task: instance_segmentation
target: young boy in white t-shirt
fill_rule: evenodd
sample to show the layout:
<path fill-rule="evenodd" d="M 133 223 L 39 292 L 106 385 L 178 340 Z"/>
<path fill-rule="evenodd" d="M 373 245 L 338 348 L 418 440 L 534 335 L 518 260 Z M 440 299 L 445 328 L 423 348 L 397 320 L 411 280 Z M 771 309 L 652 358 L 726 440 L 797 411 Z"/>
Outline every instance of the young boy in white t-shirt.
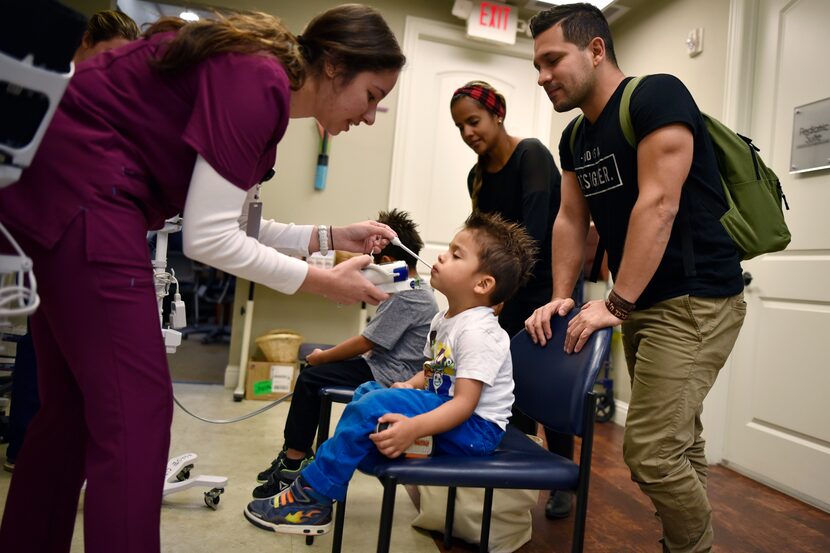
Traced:
<path fill-rule="evenodd" d="M 383 456 L 398 458 L 418 437 L 433 436 L 435 454 L 481 456 L 491 454 L 500 442 L 511 414 L 513 384 L 509 337 L 499 324 L 492 307 L 509 298 L 530 277 L 537 247 L 520 225 L 509 223 L 497 215 L 473 212 L 431 271 L 431 285 L 447 297 L 449 308 L 437 314 L 432 321 L 425 353 L 430 360 L 424 364 L 424 371 L 387 389 L 374 382 L 361 385 L 343 414 L 333 436 L 318 448 L 317 456 L 287 489 L 275 496 L 250 502 L 243 513 L 250 522 L 263 529 L 286 533 L 321 534 L 330 530 L 333 500 L 343 500 L 350 480 L 356 467 L 368 468 Z M 390 428 L 374 433 L 377 423 L 391 423 Z"/>

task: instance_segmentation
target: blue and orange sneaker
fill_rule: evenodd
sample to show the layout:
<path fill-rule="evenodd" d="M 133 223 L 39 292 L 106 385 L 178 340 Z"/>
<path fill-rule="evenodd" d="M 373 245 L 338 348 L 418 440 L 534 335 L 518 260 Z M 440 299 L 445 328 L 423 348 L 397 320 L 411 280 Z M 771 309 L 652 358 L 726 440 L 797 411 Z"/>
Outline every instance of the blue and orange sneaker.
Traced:
<path fill-rule="evenodd" d="M 321 535 L 329 532 L 332 524 L 332 511 L 333 501 L 329 498 L 320 494 L 303 482 L 302 477 L 297 477 L 289 487 L 274 497 L 252 500 L 243 511 L 247 520 L 259 528 L 276 532 L 306 535 Z"/>

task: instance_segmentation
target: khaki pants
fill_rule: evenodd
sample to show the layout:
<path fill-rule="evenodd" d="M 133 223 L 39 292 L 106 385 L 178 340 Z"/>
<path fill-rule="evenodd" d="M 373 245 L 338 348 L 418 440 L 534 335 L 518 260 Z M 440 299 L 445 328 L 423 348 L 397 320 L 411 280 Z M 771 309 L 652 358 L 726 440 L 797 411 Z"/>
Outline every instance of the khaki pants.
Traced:
<path fill-rule="evenodd" d="M 635 311 L 623 325 L 623 342 L 632 388 L 624 439 L 624 457 L 633 479 L 653 502 L 663 526 L 664 549 L 673 553 L 707 552 L 711 550 L 713 539 L 711 508 L 706 495 L 707 469 L 701 423 L 702 404 L 733 347 L 747 311 L 742 294 L 726 298 L 707 298 L 683 296 L 664 301 L 642 311 Z"/>

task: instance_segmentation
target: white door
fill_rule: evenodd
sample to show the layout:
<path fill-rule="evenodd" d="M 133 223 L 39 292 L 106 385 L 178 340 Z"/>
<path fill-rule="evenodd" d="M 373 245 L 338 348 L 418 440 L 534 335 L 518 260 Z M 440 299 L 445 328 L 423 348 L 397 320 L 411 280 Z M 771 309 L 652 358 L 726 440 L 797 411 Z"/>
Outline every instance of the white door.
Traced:
<path fill-rule="evenodd" d="M 748 133 L 762 149 L 761 153 L 779 176 L 791 210 L 785 213 L 793 238 L 788 250 L 742 264 L 754 279 L 745 291 L 749 312 L 735 349 L 728 394 L 729 414 L 723 455 L 729 466 L 830 511 L 830 288 L 827 281 L 830 274 L 830 170 L 794 175 L 789 174 L 794 107 L 830 97 L 830 73 L 827 60 L 826 33 L 830 15 L 830 3 L 825 0 L 766 0 L 746 3 L 750 10 L 757 9 L 757 35 L 748 48 L 754 55 L 754 75 Z"/>
<path fill-rule="evenodd" d="M 476 161 L 476 156 L 463 142 L 451 118 L 449 105 L 453 91 L 470 80 L 486 80 L 504 95 L 507 103 L 506 128 L 514 136 L 539 138 L 545 145 L 549 143 L 552 106 L 541 88 L 536 85 L 537 74 L 532 64 L 532 42 L 525 38 L 518 39 L 516 45 L 492 45 L 467 39 L 463 27 L 408 16 L 406 21 L 404 47 L 408 62 L 401 76 L 401 88 L 396 125 L 389 206 L 407 210 L 417 223 L 426 246 L 422 257 L 430 263 L 443 251 L 471 211 L 471 205 L 466 186 L 468 172 Z"/>

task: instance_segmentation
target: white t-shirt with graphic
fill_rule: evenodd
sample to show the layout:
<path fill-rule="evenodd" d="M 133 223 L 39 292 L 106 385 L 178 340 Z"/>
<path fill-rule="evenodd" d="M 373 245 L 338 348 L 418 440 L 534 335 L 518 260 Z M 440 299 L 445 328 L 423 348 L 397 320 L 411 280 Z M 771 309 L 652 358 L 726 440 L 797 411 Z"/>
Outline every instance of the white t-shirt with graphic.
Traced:
<path fill-rule="evenodd" d="M 424 364 L 425 374 L 425 389 L 440 395 L 453 396 L 455 379 L 459 377 L 477 380 L 483 383 L 481 396 L 474 412 L 483 419 L 493 422 L 506 429 L 514 399 L 513 392 L 512 361 L 510 353 L 510 340 L 508 334 L 501 328 L 491 307 L 475 307 L 450 318 L 446 318 L 446 311 L 441 311 L 433 318 L 427 343 L 424 353 L 429 360 Z"/>

